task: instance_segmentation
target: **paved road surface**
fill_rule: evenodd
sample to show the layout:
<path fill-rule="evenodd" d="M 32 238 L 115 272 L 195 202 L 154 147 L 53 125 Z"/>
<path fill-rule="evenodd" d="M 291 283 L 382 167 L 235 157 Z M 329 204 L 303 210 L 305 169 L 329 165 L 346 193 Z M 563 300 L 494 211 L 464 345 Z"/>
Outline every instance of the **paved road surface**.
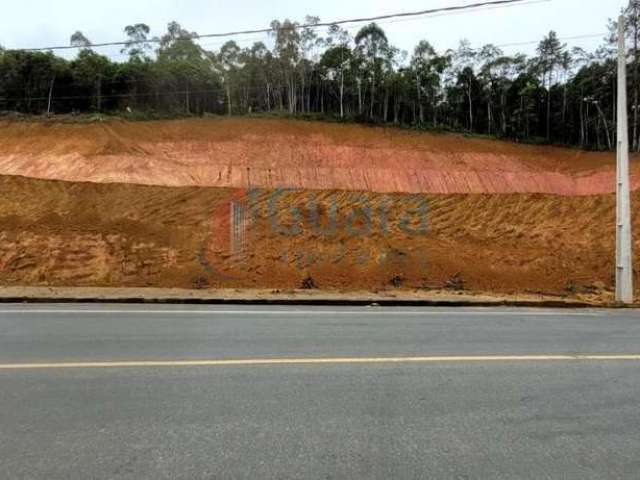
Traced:
<path fill-rule="evenodd" d="M 321 479 L 522 478 L 541 479 L 640 478 L 640 311 L 329 308 L 149 306 L 0 305 L 0 478 L 75 479 L 249 478 L 254 479 L 316 478 Z"/>

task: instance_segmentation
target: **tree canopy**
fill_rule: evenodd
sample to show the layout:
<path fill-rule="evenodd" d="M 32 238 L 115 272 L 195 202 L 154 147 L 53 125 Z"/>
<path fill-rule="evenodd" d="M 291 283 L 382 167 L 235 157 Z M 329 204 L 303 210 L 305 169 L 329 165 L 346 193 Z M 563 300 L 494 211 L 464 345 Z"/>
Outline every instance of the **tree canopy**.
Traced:
<path fill-rule="evenodd" d="M 114 61 L 92 49 L 90 40 L 79 30 L 71 35 L 70 44 L 79 48 L 76 58 L 68 61 L 51 53 L 0 49 L 0 111 L 15 111 L 30 114 L 84 112 L 137 112 L 166 115 L 241 114 L 278 111 L 293 114 L 485 134 L 522 141 L 574 145 L 589 149 L 611 149 L 615 143 L 616 67 L 616 23 L 609 21 L 610 34 L 594 53 L 566 46 L 553 30 L 541 40 L 534 55 L 508 54 L 491 44 L 476 48 L 463 39 L 457 49 L 439 52 L 428 39 L 421 40 L 410 54 L 393 47 L 381 26 L 374 23 L 363 26 L 354 37 L 337 25 L 322 29 L 312 27 L 321 19 L 307 16 L 304 28 L 290 19 L 272 21 L 269 39 L 243 48 L 233 39 L 210 51 L 200 44 L 198 35 L 176 22 L 169 23 L 165 33 L 155 38 L 146 24 L 127 25 L 123 30 L 127 40 L 121 51 L 126 60 Z M 626 10 L 629 52 L 631 135 L 634 150 L 640 149 L 640 56 L 637 49 L 640 36 L 640 0 L 631 0 Z"/>

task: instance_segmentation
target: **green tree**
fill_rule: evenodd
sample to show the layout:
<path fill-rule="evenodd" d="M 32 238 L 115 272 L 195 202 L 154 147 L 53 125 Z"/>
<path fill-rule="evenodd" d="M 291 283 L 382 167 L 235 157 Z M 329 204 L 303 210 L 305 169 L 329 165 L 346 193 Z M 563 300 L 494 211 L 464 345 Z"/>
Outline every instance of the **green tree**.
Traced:
<path fill-rule="evenodd" d="M 449 61 L 448 57 L 439 55 L 429 42 L 423 40 L 419 42 L 414 51 L 411 61 L 411 68 L 415 78 L 419 123 L 425 123 L 425 100 L 429 101 L 431 109 L 433 126 L 437 125 L 438 98 L 440 94 L 442 75 L 447 66 Z"/>
<path fill-rule="evenodd" d="M 141 23 L 124 27 L 124 32 L 127 36 L 129 38 L 120 52 L 129 56 L 130 61 L 142 61 L 148 58 L 148 54 L 153 49 L 148 41 L 148 36 L 150 32 L 150 29 L 148 25 Z"/>
<path fill-rule="evenodd" d="M 298 101 L 297 81 L 296 80 L 298 67 L 300 59 L 300 45 L 301 39 L 298 29 L 298 24 L 287 19 L 282 23 L 276 20 L 271 23 L 271 34 L 274 38 L 275 42 L 275 48 L 274 52 L 277 59 L 279 74 L 281 80 L 287 93 L 288 105 L 288 109 L 291 114 L 296 113 Z M 280 106 L 283 110 L 282 94 L 280 97 Z"/>
<path fill-rule="evenodd" d="M 239 63 L 241 50 L 235 41 L 228 41 L 221 47 L 218 59 L 222 72 L 222 77 L 227 99 L 227 106 L 228 116 L 232 115 L 233 110 L 232 99 L 232 91 L 233 85 L 236 81 L 239 75 L 240 67 Z"/>
<path fill-rule="evenodd" d="M 488 44 L 481 48 L 478 54 L 478 60 L 480 63 L 480 70 L 479 77 L 482 84 L 486 100 L 487 122 L 487 133 L 492 134 L 494 131 L 494 97 L 496 93 L 498 81 L 496 77 L 498 64 L 496 65 L 497 60 L 503 57 L 503 51 L 491 44 Z"/>
<path fill-rule="evenodd" d="M 103 82 L 105 77 L 108 73 L 111 63 L 107 57 L 100 55 L 89 49 L 83 48 L 79 53 L 76 59 L 72 62 L 70 67 L 75 84 L 81 88 L 92 92 L 92 100 L 90 108 L 98 112 L 102 111 L 102 104 Z"/>
<path fill-rule="evenodd" d="M 381 55 L 389 46 L 388 40 L 384 30 L 375 23 L 372 23 L 362 28 L 355 37 L 355 43 L 362 53 L 367 62 L 366 66 L 370 85 L 370 105 L 369 118 L 374 119 L 374 110 L 376 91 L 376 81 L 381 73 L 382 62 Z"/>
<path fill-rule="evenodd" d="M 70 40 L 70 45 L 75 47 L 88 48 L 91 43 L 89 39 L 80 31 L 77 31 L 71 35 Z"/>
<path fill-rule="evenodd" d="M 468 107 L 468 131 L 474 131 L 474 88 L 477 84 L 477 79 L 475 74 L 477 51 L 472 48 L 469 40 L 463 39 L 460 43 L 458 49 L 452 54 L 453 62 L 453 69 L 458 87 L 464 87 L 464 92 L 465 102 Z"/>
<path fill-rule="evenodd" d="M 345 115 L 344 101 L 345 93 L 345 77 L 349 75 L 350 65 L 353 60 L 352 50 L 345 44 L 340 44 L 327 49 L 324 53 L 321 59 L 320 63 L 327 76 L 328 80 L 337 84 L 338 99 L 339 107 L 339 113 L 341 120 Z"/>
<path fill-rule="evenodd" d="M 157 54 L 157 61 L 160 75 L 163 80 L 162 85 L 172 90 L 178 90 L 178 94 L 183 96 L 185 114 L 190 114 L 192 110 L 192 94 L 193 86 L 207 84 L 207 79 L 211 79 L 213 72 L 211 60 L 194 40 L 198 38 L 197 33 L 186 30 L 178 22 L 169 22 L 166 33 L 160 39 L 160 44 Z"/>
<path fill-rule="evenodd" d="M 542 77 L 542 87 L 547 89 L 546 135 L 547 142 L 551 141 L 551 99 L 552 85 L 557 68 L 562 65 L 564 52 L 566 45 L 560 42 L 555 31 L 550 31 L 548 35 L 540 42 L 537 48 L 539 67 Z"/>

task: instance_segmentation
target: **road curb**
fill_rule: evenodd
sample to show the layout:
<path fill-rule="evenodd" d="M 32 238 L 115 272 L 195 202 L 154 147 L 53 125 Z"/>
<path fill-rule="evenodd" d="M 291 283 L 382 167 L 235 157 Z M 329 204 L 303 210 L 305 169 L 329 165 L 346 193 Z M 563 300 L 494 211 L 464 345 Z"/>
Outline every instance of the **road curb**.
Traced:
<path fill-rule="evenodd" d="M 0 304 L 17 303 L 79 303 L 96 304 L 103 303 L 126 304 L 171 304 L 226 305 L 339 306 L 380 306 L 435 307 L 510 307 L 583 309 L 588 308 L 640 308 L 638 304 L 631 306 L 617 304 L 612 302 L 575 299 L 562 297 L 528 295 L 514 296 L 475 292 L 429 291 L 400 291 L 392 290 L 374 293 L 365 291 L 343 292 L 338 291 L 306 290 L 227 289 L 215 290 L 197 290 L 162 288 L 48 287 L 0 287 Z"/>
<path fill-rule="evenodd" d="M 613 304 L 597 304 L 575 301 L 522 301 L 512 300 L 486 301 L 405 299 L 324 299 L 320 298 L 312 299 L 228 299 L 196 298 L 164 298 L 118 297 L 111 298 L 83 297 L 0 297 L 0 304 L 19 303 L 31 304 L 46 303 L 57 303 L 76 304 L 80 303 L 93 304 L 107 303 L 116 304 L 177 304 L 210 305 L 301 306 L 369 306 L 394 307 L 398 306 L 415 307 L 503 307 L 580 309 L 593 308 L 638 308 L 638 305 L 632 306 Z"/>

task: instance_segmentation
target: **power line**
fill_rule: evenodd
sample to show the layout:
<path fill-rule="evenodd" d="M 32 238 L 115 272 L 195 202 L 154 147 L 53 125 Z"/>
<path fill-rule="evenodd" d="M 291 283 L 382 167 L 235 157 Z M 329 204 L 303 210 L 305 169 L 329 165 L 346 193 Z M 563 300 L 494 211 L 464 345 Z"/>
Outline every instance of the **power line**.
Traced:
<path fill-rule="evenodd" d="M 429 18 L 435 18 L 443 16 L 458 15 L 468 13 L 464 11 L 460 11 L 456 12 L 438 12 L 430 14 L 426 14 L 418 17 L 408 18 L 393 19 L 385 21 L 381 21 L 380 24 L 384 25 L 395 24 L 418 20 L 425 16 Z M 478 7 L 474 10 L 482 10 L 480 11 L 493 10 L 514 6 L 520 6 L 537 4 L 542 3 L 547 3 L 552 0 L 524 0 L 520 3 L 511 5 L 487 5 L 483 7 Z M 345 30 L 352 30 L 358 28 L 357 24 L 356 26 L 346 27 Z"/>
<path fill-rule="evenodd" d="M 514 4 L 523 4 L 528 3 L 527 0 L 492 0 L 463 5 L 436 8 L 419 11 L 398 13 L 368 17 L 364 17 L 326 22 L 313 23 L 298 25 L 292 25 L 288 28 L 299 30 L 300 29 L 330 27 L 336 25 L 369 22 L 399 18 L 414 17 L 449 12 L 456 12 L 494 6 L 506 6 Z M 133 40 L 125 41 L 108 42 L 98 43 L 92 43 L 85 45 L 73 45 L 46 47 L 15 49 L 10 49 L 16 51 L 39 51 L 62 50 L 105 47 L 112 46 L 128 46 L 146 43 L 160 43 L 161 39 L 156 38 L 140 41 Z M 258 29 L 196 35 L 192 35 L 187 38 L 177 39 L 180 40 L 196 40 L 204 38 L 218 38 L 253 34 L 270 33 L 274 31 L 273 27 L 264 29 Z"/>
<path fill-rule="evenodd" d="M 608 34 L 604 33 L 600 33 L 596 34 L 590 34 L 580 35 L 569 37 L 563 37 L 557 39 L 563 41 L 568 41 L 585 39 L 596 38 L 603 38 Z M 500 48 L 505 47 L 528 46 L 526 45 L 538 44 L 541 40 L 533 40 L 531 41 L 526 41 L 518 42 L 496 45 L 495 46 Z"/>
<path fill-rule="evenodd" d="M 428 15 L 427 14 L 408 18 L 385 20 L 378 22 L 381 25 L 389 25 L 420 20 L 425 17 L 432 18 L 451 15 L 460 15 L 466 13 L 464 10 L 457 12 L 444 12 Z M 546 3 L 552 0 L 522 0 L 522 3 L 510 5 L 500 5 L 480 7 L 474 9 L 483 11 L 504 8 L 511 6 L 526 5 L 532 5 L 542 3 Z M 267 32 L 250 36 L 237 41 L 241 46 L 246 45 L 260 41 L 264 41 L 269 38 Z M 226 40 L 218 40 L 213 42 L 199 43 L 199 47 L 218 47 L 224 44 Z M 345 30 L 352 32 L 361 27 L 357 25 L 345 27 Z M 118 54 L 125 57 L 128 54 Z M 298 28 L 304 28 L 303 25 Z"/>

